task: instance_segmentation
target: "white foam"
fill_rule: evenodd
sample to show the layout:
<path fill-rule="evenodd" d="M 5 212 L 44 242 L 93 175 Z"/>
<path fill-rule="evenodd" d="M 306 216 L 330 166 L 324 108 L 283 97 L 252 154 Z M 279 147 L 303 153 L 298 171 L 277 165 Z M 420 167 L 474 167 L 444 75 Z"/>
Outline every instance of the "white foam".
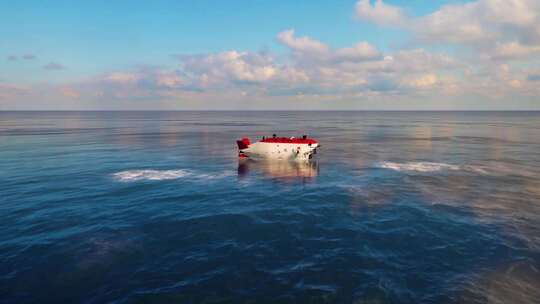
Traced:
<path fill-rule="evenodd" d="M 460 166 L 442 163 L 428 162 L 409 162 L 405 163 L 385 162 L 378 163 L 378 167 L 398 171 L 423 172 L 434 172 L 444 170 L 460 170 L 461 168 Z"/>
<path fill-rule="evenodd" d="M 146 180 L 150 181 L 171 180 L 183 178 L 188 177 L 192 180 L 206 180 L 206 181 L 225 178 L 234 175 L 234 171 L 226 171 L 214 173 L 198 173 L 182 169 L 172 170 L 162 170 L 146 169 L 144 170 L 129 170 L 118 172 L 113 174 L 113 178 L 119 181 L 124 182 L 144 181 Z"/>
<path fill-rule="evenodd" d="M 388 162 L 378 162 L 375 167 L 398 171 L 409 172 L 419 172 L 423 173 L 427 172 L 446 171 L 461 171 L 481 175 L 493 176 L 518 175 L 528 177 L 537 177 L 540 175 L 533 171 L 518 167 L 513 167 L 501 164 L 485 165 L 471 165 L 467 164 L 459 165 L 455 165 L 442 163 L 428 162 L 408 162 L 404 163 Z"/>
<path fill-rule="evenodd" d="M 463 166 L 463 169 L 476 173 L 487 175 L 501 176 L 514 175 L 533 178 L 538 178 L 539 174 L 531 170 L 530 170 L 523 166 L 513 166 L 502 164 L 492 164 L 488 165 L 471 165 Z"/>
<path fill-rule="evenodd" d="M 231 176 L 236 175 L 236 172 L 232 171 L 224 171 L 220 173 L 213 173 L 215 174 L 209 173 L 205 173 L 195 174 L 194 173 L 193 178 L 209 180 L 220 179 Z"/>
<path fill-rule="evenodd" d="M 130 170 L 118 172 L 113 174 L 113 177 L 119 181 L 123 182 L 127 182 L 147 180 L 157 181 L 162 180 L 170 180 L 177 179 L 191 175 L 190 171 L 182 170 L 156 170 L 148 169 L 146 170 Z"/>
<path fill-rule="evenodd" d="M 488 175 L 490 174 L 489 169 L 485 168 L 487 167 L 471 165 L 466 165 L 462 167 L 464 170 L 480 174 L 484 175 Z"/>

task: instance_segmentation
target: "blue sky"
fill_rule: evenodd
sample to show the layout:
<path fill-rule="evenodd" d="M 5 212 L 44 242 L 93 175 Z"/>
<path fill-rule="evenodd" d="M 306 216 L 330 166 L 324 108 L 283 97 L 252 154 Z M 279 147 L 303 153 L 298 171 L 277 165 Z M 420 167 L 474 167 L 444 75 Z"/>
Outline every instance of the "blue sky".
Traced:
<path fill-rule="evenodd" d="M 537 82 L 539 73 L 540 35 L 540 7 L 535 0 L 504 1 L 492 0 L 464 1 L 401 1 L 361 0 L 357 1 L 18 1 L 0 1 L 0 109 L 178 109 L 291 108 L 325 109 L 342 108 L 375 109 L 452 109 L 539 108 Z M 509 104 L 507 100 L 517 100 L 517 104 Z M 43 101 L 35 102 L 38 95 Z"/>

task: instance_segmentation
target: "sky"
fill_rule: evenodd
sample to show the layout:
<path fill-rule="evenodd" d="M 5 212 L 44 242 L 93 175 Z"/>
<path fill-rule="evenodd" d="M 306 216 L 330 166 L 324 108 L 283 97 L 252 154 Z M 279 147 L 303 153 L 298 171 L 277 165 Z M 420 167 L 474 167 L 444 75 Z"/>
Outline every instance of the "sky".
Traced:
<path fill-rule="evenodd" d="M 433 0 L 429 1 L 413 0 L 264 1 L 260 0 L 230 1 L 167 1 L 163 0 L 145 1 L 14 1 L 0 0 L 0 110 L 327 110 L 540 110 L 540 0 L 481 0 L 471 1 Z"/>

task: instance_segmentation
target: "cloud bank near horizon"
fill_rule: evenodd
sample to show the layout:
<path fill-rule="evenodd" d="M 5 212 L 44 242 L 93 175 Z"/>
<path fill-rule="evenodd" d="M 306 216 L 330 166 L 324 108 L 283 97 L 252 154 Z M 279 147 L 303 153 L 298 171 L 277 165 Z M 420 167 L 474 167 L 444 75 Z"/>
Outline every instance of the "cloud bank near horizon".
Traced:
<path fill-rule="evenodd" d="M 399 30 L 409 38 L 403 46 L 390 50 L 383 50 L 368 41 L 356 41 L 345 47 L 337 48 L 304 34 L 298 34 L 294 28 L 285 28 L 276 34 L 273 42 L 279 45 L 278 50 L 267 49 L 260 51 L 233 50 L 211 53 L 174 55 L 175 63 L 170 66 L 139 66 L 97 74 L 77 81 L 29 83 L 21 84 L 0 78 L 0 104 L 4 108 L 51 108 L 50 102 L 55 102 L 58 108 L 74 109 L 191 108 L 222 109 L 233 108 L 322 108 L 410 109 L 421 108 L 505 108 L 540 108 L 540 2 L 533 0 L 480 0 L 458 4 L 447 4 L 426 15 L 415 16 L 408 13 L 406 8 L 392 5 L 380 0 L 359 0 L 351 9 L 355 22 L 372 24 L 383 30 Z M 47 73 L 58 73 L 66 68 L 63 64 L 52 61 L 42 67 Z M 36 55 L 8 55 L 7 60 L 15 62 L 18 57 L 35 62 Z M 481 101 L 474 104 L 466 104 L 471 100 Z"/>

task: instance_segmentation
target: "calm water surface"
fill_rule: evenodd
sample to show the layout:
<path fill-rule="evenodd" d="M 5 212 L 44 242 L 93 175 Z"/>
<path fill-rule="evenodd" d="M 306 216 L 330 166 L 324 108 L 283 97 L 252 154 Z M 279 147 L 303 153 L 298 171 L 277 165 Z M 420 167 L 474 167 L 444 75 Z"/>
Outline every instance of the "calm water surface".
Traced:
<path fill-rule="evenodd" d="M 540 303 L 540 112 L 529 112 L 179 112 L 0 112 L 0 303 L 222 303 Z M 317 161 L 305 164 L 241 162 L 237 160 L 235 140 L 241 136 L 258 137 L 274 133 L 285 136 L 308 134 L 321 142 Z"/>

